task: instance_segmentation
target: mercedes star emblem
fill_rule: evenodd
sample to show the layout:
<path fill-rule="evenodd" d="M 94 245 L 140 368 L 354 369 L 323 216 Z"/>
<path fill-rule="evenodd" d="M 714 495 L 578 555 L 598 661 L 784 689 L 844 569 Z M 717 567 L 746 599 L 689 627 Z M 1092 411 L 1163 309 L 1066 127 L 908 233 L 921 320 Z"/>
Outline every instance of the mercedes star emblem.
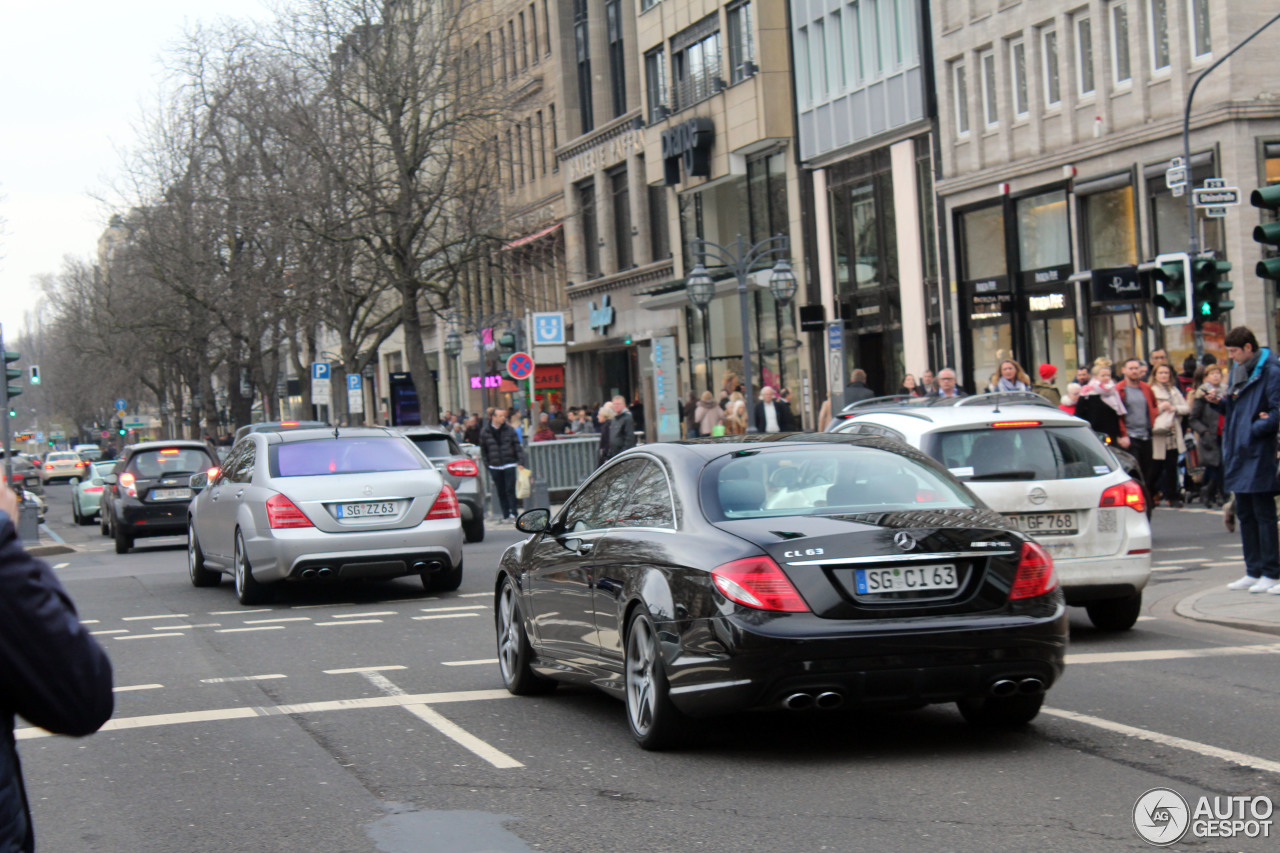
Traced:
<path fill-rule="evenodd" d="M 910 551 L 917 547 L 917 541 L 909 534 L 905 532 L 898 532 L 894 537 L 894 542 L 897 547 L 904 551 Z"/>
<path fill-rule="evenodd" d="M 364 486 L 362 491 L 365 496 L 371 496 L 373 493 L 373 486 L 369 485 Z"/>

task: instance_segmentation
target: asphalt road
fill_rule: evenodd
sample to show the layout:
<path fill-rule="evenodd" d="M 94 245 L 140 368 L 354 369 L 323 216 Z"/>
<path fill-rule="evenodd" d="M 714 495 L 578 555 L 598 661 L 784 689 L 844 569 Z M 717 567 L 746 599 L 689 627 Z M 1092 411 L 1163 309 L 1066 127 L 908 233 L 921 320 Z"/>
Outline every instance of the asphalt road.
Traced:
<path fill-rule="evenodd" d="M 744 715 L 709 726 L 698 745 L 673 753 L 644 753 L 630 740 L 621 703 L 590 691 L 561 689 L 547 697 L 514 698 L 503 691 L 494 659 L 490 569 L 516 532 L 491 528 L 486 542 L 465 546 L 467 574 L 458 593 L 428 597 L 416 581 L 292 592 L 268 607 L 241 608 L 229 586 L 195 590 L 186 579 L 184 537 L 142 541 L 131 554 L 118 557 L 96 527 L 72 526 L 67 486 L 50 486 L 49 528 L 78 550 L 49 558 L 115 662 L 116 716 L 105 731 L 81 740 L 19 732 L 40 850 L 109 853 L 263 851 L 441 853 L 646 851 L 1106 851 L 1150 849 L 1131 825 L 1135 800 L 1151 788 L 1166 786 L 1186 797 L 1274 795 L 1280 778 L 1280 645 L 1273 636 L 1189 621 L 1172 612 L 1179 599 L 1239 576 L 1239 544 L 1207 510 L 1157 510 L 1155 574 L 1138 627 L 1119 636 L 1094 631 L 1082 611 L 1073 615 L 1069 669 L 1033 725 L 1017 733 L 985 734 L 967 727 L 952 705 L 894 714 L 804 712 Z M 1177 850 L 1276 850 L 1274 837 L 1183 841 Z"/>

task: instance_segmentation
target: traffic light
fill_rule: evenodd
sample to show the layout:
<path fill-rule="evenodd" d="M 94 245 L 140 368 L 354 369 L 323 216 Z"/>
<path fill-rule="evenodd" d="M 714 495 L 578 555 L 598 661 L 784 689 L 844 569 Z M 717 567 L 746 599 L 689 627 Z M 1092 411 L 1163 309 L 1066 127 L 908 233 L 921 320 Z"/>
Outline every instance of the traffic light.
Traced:
<path fill-rule="evenodd" d="M 498 346 L 500 351 L 503 355 L 510 355 L 516 351 L 516 338 L 513 331 L 508 330 L 502 333 L 497 339 Z"/>
<path fill-rule="evenodd" d="M 1256 226 L 1253 232 L 1253 239 L 1264 246 L 1264 257 L 1256 265 L 1256 275 L 1262 278 L 1280 282 L 1280 255 L 1276 255 L 1280 248 L 1280 222 L 1276 218 L 1277 211 L 1280 211 L 1280 183 L 1270 186 L 1258 188 L 1251 193 L 1251 204 L 1255 207 L 1272 211 L 1273 220 Z"/>
<path fill-rule="evenodd" d="M 38 365 L 29 365 L 29 381 L 32 386 L 37 386 L 41 384 L 40 370 Z"/>
<path fill-rule="evenodd" d="M 123 426 L 122 418 L 115 418 L 113 421 L 113 428 L 119 436 L 123 436 L 127 435 L 127 431 Z"/>
<path fill-rule="evenodd" d="M 1181 325 L 1192 322 L 1193 288 L 1191 261 L 1186 252 L 1159 254 L 1156 259 L 1157 266 L 1151 273 L 1158 287 L 1153 301 L 1157 307 L 1158 321 L 1164 326 Z"/>
<path fill-rule="evenodd" d="M 1197 323 L 1221 320 L 1224 314 L 1234 308 L 1234 301 L 1224 298 L 1232 289 L 1234 284 L 1222 277 L 1233 268 L 1229 261 L 1208 257 L 1198 257 L 1193 261 L 1192 270 L 1195 293 L 1195 318 Z"/>
<path fill-rule="evenodd" d="M 3 354 L 5 365 L 6 380 L 8 397 L 12 398 L 21 394 L 23 390 L 22 385 L 7 384 L 21 378 L 22 373 L 20 369 L 9 366 L 14 362 L 18 361 L 21 357 L 21 353 L 5 350 Z"/>

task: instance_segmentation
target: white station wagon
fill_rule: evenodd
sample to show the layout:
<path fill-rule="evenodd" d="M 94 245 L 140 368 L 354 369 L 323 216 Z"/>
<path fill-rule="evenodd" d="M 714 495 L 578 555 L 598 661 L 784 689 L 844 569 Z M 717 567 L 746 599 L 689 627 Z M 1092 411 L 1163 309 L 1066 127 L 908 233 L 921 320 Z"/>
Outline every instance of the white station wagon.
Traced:
<path fill-rule="evenodd" d="M 1142 592 L 1150 578 L 1151 538 L 1144 492 L 1085 422 L 1027 394 L 1024 401 L 1010 402 L 1007 395 L 982 395 L 958 400 L 867 400 L 845 410 L 829 431 L 891 437 L 916 447 L 943 464 L 987 505 L 1009 518 L 1051 553 L 1068 604 L 1084 606 L 1093 624 L 1103 630 L 1131 629 L 1141 612 Z"/>

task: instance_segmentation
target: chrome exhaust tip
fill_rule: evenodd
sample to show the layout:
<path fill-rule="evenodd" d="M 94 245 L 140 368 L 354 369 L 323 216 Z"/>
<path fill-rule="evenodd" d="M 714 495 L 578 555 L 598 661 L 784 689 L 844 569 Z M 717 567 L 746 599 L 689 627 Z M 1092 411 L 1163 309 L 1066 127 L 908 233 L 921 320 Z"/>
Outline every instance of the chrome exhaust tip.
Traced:
<path fill-rule="evenodd" d="M 321 580 L 326 580 L 334 576 L 334 571 L 328 567 L 323 567 L 317 570 L 317 577 Z"/>
<path fill-rule="evenodd" d="M 814 705 L 815 699 L 811 694 L 805 693 L 797 693 L 787 696 L 783 701 L 783 707 L 789 710 L 802 710 L 810 708 Z"/>
<path fill-rule="evenodd" d="M 302 571 L 300 576 L 303 581 L 312 581 L 316 579 L 319 573 L 314 569 L 309 568 Z"/>
<path fill-rule="evenodd" d="M 819 694 L 816 698 L 816 705 L 819 709 L 826 710 L 833 710 L 840 707 L 843 703 L 844 699 L 843 695 L 837 692 L 831 691 L 827 691 Z"/>
<path fill-rule="evenodd" d="M 1027 677 L 1018 682 L 1018 693 L 1025 695 L 1037 695 L 1042 693 L 1046 690 L 1044 682 L 1041 679 L 1033 677 Z"/>
<path fill-rule="evenodd" d="M 1006 697 L 1014 695 L 1018 690 L 1018 683 L 1010 679 L 1002 679 L 993 683 L 989 689 L 991 695 L 997 697 Z"/>
<path fill-rule="evenodd" d="M 445 564 L 439 560 L 431 560 L 426 565 L 428 570 L 434 572 L 444 570 Z"/>
<path fill-rule="evenodd" d="M 423 561 L 419 561 L 412 564 L 411 571 L 415 573 L 421 573 L 428 570 L 428 564 Z"/>

